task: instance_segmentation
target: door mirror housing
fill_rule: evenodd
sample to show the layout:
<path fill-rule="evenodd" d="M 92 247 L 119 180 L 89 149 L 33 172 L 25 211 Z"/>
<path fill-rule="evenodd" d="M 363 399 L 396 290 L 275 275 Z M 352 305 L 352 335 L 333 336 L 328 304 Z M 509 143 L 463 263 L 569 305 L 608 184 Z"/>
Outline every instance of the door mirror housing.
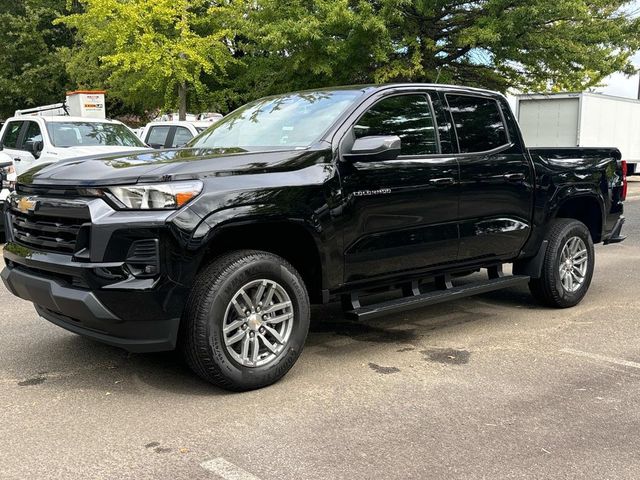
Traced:
<path fill-rule="evenodd" d="M 40 155 L 44 147 L 43 141 L 32 141 L 34 142 L 29 142 L 25 143 L 26 150 L 30 152 L 36 159 L 39 158 Z"/>
<path fill-rule="evenodd" d="M 343 155 L 346 160 L 353 162 L 368 162 L 390 160 L 396 159 L 400 155 L 401 149 L 401 139 L 397 136 L 389 135 L 387 136 L 369 136 L 358 138 L 355 140 L 350 152 Z"/>
<path fill-rule="evenodd" d="M 0 189 L 4 188 L 5 187 L 5 183 L 8 179 L 9 169 L 13 168 L 13 162 L 9 161 L 10 162 L 0 162 Z"/>

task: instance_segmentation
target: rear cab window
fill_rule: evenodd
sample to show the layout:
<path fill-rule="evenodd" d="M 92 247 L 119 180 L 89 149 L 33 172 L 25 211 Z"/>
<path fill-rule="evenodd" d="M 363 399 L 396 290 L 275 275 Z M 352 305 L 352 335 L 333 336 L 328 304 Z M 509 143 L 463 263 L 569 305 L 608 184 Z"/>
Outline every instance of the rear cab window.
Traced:
<path fill-rule="evenodd" d="M 454 128 L 460 153 L 471 153 L 491 151 L 509 144 L 509 138 L 501 109 L 497 101 L 493 98 L 468 95 L 446 94 L 446 99 L 454 124 Z"/>
<path fill-rule="evenodd" d="M 171 146 L 172 148 L 176 148 L 184 146 L 187 143 L 193 138 L 193 135 L 187 128 L 178 126 L 175 131 L 173 140 Z"/>
<path fill-rule="evenodd" d="M 171 126 L 154 126 L 149 129 L 146 140 L 145 140 L 147 144 L 155 148 L 162 148 L 165 146 Z"/>

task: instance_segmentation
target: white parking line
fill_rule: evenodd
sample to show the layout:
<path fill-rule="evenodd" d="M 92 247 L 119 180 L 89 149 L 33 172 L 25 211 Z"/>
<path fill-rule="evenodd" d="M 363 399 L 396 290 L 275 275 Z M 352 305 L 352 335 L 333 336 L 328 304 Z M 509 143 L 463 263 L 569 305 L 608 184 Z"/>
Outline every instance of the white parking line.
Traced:
<path fill-rule="evenodd" d="M 610 363 L 633 368 L 640 369 L 640 363 L 626 360 L 609 357 L 603 355 L 590 353 L 582 351 L 569 348 L 565 348 L 560 351 L 567 353 L 603 362 Z"/>
<path fill-rule="evenodd" d="M 260 480 L 259 478 L 221 457 L 206 461 L 199 465 L 205 469 L 219 476 L 225 480 Z"/>

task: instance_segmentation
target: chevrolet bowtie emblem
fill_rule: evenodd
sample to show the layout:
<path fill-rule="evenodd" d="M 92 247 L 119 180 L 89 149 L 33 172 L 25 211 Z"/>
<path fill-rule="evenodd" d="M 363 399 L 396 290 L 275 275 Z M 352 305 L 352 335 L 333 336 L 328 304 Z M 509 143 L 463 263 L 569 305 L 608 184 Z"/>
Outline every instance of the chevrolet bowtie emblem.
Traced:
<path fill-rule="evenodd" d="M 36 209 L 38 204 L 37 200 L 30 197 L 21 197 L 18 201 L 16 207 L 19 211 L 26 214 L 29 213 L 33 213 Z"/>

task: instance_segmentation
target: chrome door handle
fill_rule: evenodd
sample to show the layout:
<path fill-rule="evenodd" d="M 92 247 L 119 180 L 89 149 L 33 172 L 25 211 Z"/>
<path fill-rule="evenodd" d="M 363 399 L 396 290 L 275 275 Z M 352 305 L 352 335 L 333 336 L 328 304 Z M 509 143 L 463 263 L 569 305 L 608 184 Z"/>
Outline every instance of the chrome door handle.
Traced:
<path fill-rule="evenodd" d="M 455 179 L 452 177 L 446 177 L 444 178 L 439 178 L 431 179 L 430 178 L 429 183 L 433 185 L 450 185 L 455 183 Z"/>
<path fill-rule="evenodd" d="M 526 177 L 524 173 L 510 173 L 503 175 L 503 177 L 506 181 L 521 181 L 525 180 Z"/>

